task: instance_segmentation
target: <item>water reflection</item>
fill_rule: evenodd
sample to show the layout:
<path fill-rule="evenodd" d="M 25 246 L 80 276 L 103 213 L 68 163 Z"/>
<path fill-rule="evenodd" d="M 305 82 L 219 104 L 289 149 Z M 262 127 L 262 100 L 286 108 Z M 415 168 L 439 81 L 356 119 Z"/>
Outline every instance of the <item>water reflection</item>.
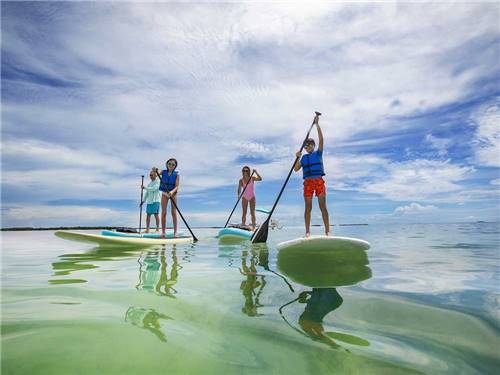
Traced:
<path fill-rule="evenodd" d="M 165 334 L 161 330 L 160 320 L 173 320 L 173 318 L 161 313 L 156 312 L 154 309 L 150 309 L 137 307 L 130 307 L 125 314 L 125 321 L 130 323 L 135 326 L 145 329 L 151 332 L 162 341 L 167 342 Z"/>
<path fill-rule="evenodd" d="M 259 259 L 260 251 L 251 248 L 250 252 L 247 250 L 243 250 L 241 260 L 241 268 L 239 268 L 241 274 L 246 276 L 245 280 L 241 282 L 240 288 L 242 291 L 245 301 L 242 312 L 249 316 L 258 316 L 263 315 L 258 313 L 258 307 L 262 306 L 259 301 L 259 299 L 266 285 L 266 280 L 264 275 L 258 274 L 256 267 L 256 264 L 260 264 Z M 263 258 L 264 265 L 267 267 L 268 258 Z"/>
<path fill-rule="evenodd" d="M 336 249 L 335 251 L 294 248 L 282 250 L 278 253 L 277 262 L 278 269 L 286 276 L 290 279 L 302 285 L 315 288 L 323 288 L 352 285 L 356 284 L 371 277 L 371 270 L 368 266 L 369 262 L 366 251 L 359 249 Z"/>
<path fill-rule="evenodd" d="M 224 244 L 219 243 L 219 258 L 228 258 L 228 267 L 237 267 L 240 273 L 245 276 L 245 280 L 241 281 L 240 288 L 244 298 L 244 304 L 241 310 L 245 314 L 252 317 L 261 316 L 264 314 L 259 313 L 258 308 L 265 306 L 259 301 L 268 282 L 266 273 L 271 273 L 281 278 L 291 291 L 295 292 L 289 281 L 282 275 L 269 267 L 269 250 L 266 244 L 252 244 L 248 243 L 236 245 Z"/>
<path fill-rule="evenodd" d="M 54 272 L 53 276 L 58 277 L 49 280 L 49 283 L 54 284 L 63 284 L 86 283 L 88 280 L 81 278 L 58 278 L 61 276 L 67 276 L 74 273 L 74 272 L 94 269 L 98 269 L 100 267 L 93 263 L 105 261 L 115 261 L 121 258 L 130 257 L 134 256 L 134 250 L 130 249 L 122 249 L 114 247 L 107 248 L 103 247 L 96 247 L 84 253 L 75 253 L 64 254 L 57 257 L 61 260 L 52 263 L 52 268 Z"/>
<path fill-rule="evenodd" d="M 154 292 L 159 295 L 174 298 L 177 292 L 174 287 L 177 281 L 179 275 L 178 271 L 183 268 L 178 263 L 175 244 L 170 252 L 172 260 L 170 271 L 170 277 L 168 274 L 168 263 L 165 249 L 146 252 L 144 257 L 141 256 L 138 260 L 139 266 L 139 281 L 135 288 L 138 290 L 142 290 Z"/>
<path fill-rule="evenodd" d="M 303 335 L 337 349 L 344 349 L 338 342 L 361 346 L 368 346 L 369 342 L 361 338 L 344 333 L 329 331 L 325 329 L 323 321 L 327 315 L 338 309 L 344 301 L 336 287 L 352 285 L 356 284 L 371 277 L 371 270 L 368 266 L 369 262 L 366 252 L 362 250 L 338 250 L 332 251 L 304 249 L 287 249 L 279 252 L 277 262 L 279 270 L 292 280 L 302 285 L 313 289 L 300 292 L 297 297 L 279 308 L 279 312 L 284 321 L 293 329 Z M 305 304 L 305 308 L 300 314 L 296 326 L 287 319 L 285 308 L 296 303 Z"/>

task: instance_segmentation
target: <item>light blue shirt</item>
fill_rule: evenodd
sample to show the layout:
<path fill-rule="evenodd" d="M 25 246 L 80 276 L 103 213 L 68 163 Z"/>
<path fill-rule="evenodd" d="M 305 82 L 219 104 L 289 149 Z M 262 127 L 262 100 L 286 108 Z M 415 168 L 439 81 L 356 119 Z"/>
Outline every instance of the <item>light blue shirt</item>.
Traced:
<path fill-rule="evenodd" d="M 151 181 L 150 182 L 145 188 L 144 203 L 149 204 L 153 203 L 160 202 L 161 197 L 161 193 L 159 189 L 160 185 L 160 180 L 161 179 L 157 178 L 155 180 Z"/>

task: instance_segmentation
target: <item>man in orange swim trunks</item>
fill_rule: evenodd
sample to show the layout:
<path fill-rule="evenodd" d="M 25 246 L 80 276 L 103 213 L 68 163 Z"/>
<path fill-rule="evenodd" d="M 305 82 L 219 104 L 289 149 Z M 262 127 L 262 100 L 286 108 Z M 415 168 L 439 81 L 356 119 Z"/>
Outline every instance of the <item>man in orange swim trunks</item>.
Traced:
<path fill-rule="evenodd" d="M 313 195 L 316 194 L 321 212 L 325 228 L 325 235 L 330 235 L 329 215 L 326 204 L 326 192 L 325 183 L 322 177 L 325 175 L 324 170 L 322 157 L 323 147 L 323 136 L 322 131 L 319 125 L 319 115 L 313 120 L 318 132 L 319 144 L 318 150 L 315 151 L 315 140 L 309 137 L 304 144 L 304 148 L 308 154 L 302 155 L 300 151 L 296 153 L 296 157 L 299 158 L 294 166 L 296 172 L 302 168 L 303 172 L 304 186 L 305 214 L 304 212 L 306 233 L 306 237 L 310 237 L 310 227 L 312 204 Z"/>

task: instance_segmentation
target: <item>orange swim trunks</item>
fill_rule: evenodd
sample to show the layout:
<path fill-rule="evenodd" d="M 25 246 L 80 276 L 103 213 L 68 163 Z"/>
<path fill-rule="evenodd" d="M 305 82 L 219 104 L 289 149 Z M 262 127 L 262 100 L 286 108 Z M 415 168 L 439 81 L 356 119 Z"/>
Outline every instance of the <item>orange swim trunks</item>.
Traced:
<path fill-rule="evenodd" d="M 303 184 L 304 186 L 304 197 L 313 197 L 314 193 L 318 196 L 322 195 L 327 193 L 326 192 L 325 183 L 322 177 L 318 177 L 318 178 L 309 179 L 305 179 Z"/>

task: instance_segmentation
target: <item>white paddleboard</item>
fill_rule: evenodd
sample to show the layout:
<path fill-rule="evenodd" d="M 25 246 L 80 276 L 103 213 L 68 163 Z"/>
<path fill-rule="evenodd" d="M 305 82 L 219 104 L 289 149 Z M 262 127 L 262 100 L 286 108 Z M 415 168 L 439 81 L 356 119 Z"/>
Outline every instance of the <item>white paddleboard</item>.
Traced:
<path fill-rule="evenodd" d="M 358 250 L 368 250 L 371 246 L 369 242 L 359 239 L 346 237 L 326 236 L 312 236 L 308 238 L 303 237 L 279 243 L 276 248 L 281 251 L 290 249 L 294 249 L 324 251 L 347 250 L 351 249 Z"/>
<path fill-rule="evenodd" d="M 189 243 L 193 241 L 193 238 L 189 236 L 174 237 L 166 238 L 148 238 L 144 237 L 140 238 L 136 237 L 120 236 L 108 236 L 104 235 L 70 231 L 56 231 L 55 235 L 64 239 L 90 243 L 108 246 L 147 246 L 169 244 Z"/>

